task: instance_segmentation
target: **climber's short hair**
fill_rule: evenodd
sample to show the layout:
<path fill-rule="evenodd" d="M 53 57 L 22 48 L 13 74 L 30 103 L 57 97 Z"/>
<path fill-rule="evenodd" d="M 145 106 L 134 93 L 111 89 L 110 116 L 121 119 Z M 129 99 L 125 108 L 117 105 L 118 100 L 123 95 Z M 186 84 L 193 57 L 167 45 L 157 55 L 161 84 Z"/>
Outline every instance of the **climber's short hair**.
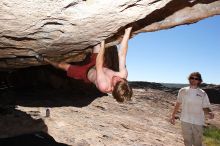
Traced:
<path fill-rule="evenodd" d="M 131 98 L 133 94 L 132 88 L 129 85 L 127 80 L 125 79 L 122 80 L 124 81 L 120 81 L 116 83 L 112 92 L 113 97 L 115 98 L 117 102 L 123 102 L 131 100 Z"/>

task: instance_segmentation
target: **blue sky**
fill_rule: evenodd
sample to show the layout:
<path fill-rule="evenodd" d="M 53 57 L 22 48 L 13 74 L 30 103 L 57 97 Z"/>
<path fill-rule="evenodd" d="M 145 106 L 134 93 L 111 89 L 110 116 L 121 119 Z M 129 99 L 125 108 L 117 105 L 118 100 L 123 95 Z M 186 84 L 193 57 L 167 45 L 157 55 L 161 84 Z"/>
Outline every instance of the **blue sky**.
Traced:
<path fill-rule="evenodd" d="M 127 66 L 129 74 L 128 76 L 128 80 L 133 81 L 147 81 L 152 82 L 175 83 L 188 83 L 187 76 L 192 72 L 197 71 L 201 73 L 204 81 L 207 83 L 220 84 L 220 16 L 214 16 L 190 25 L 184 25 L 176 27 L 171 29 L 154 32 L 141 33 L 133 38 L 129 41 L 129 48 L 127 56 Z"/>

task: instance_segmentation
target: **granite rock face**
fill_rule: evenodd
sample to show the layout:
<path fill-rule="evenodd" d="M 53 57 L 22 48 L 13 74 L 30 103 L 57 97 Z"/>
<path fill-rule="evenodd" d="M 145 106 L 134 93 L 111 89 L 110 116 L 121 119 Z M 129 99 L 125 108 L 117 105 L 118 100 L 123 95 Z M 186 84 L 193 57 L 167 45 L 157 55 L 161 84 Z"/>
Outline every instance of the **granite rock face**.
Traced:
<path fill-rule="evenodd" d="M 0 5 L 0 69 L 7 69 L 20 68 L 32 66 L 43 65 L 34 58 L 38 53 L 50 59 L 57 61 L 62 61 L 73 62 L 82 61 L 89 52 L 91 52 L 91 47 L 105 39 L 108 47 L 117 44 L 118 44 L 123 34 L 125 28 L 129 25 L 133 26 L 132 36 L 142 32 L 156 31 L 158 30 L 165 29 L 184 24 L 189 24 L 214 15 L 220 14 L 220 0 L 160 0 L 119 0 L 115 1 L 111 0 L 64 0 L 66 1 L 60 0 L 40 0 L 36 1 L 32 0 L 1 0 Z"/>

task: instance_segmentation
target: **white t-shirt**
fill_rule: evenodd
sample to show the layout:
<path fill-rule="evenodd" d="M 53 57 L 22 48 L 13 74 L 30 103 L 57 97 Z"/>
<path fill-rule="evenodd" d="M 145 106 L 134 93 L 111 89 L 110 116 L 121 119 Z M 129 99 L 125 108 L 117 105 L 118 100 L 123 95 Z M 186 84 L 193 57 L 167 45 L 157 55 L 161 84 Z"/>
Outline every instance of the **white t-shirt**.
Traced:
<path fill-rule="evenodd" d="M 178 102 L 182 104 L 182 108 L 180 120 L 184 122 L 185 122 L 198 125 L 204 125 L 205 120 L 203 108 L 209 108 L 210 106 L 210 104 L 208 96 L 207 96 L 206 92 L 199 88 L 195 89 L 189 87 L 185 87 L 180 89 L 178 94 L 177 101 Z"/>

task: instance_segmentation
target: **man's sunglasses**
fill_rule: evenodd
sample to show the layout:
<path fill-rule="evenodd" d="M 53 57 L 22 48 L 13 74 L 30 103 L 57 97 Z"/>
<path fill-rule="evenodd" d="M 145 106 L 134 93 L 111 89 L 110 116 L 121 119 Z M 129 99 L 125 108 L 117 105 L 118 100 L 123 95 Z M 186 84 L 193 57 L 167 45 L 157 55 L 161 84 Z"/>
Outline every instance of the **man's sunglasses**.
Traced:
<path fill-rule="evenodd" d="M 191 77 L 188 79 L 193 80 L 201 81 L 200 80 L 199 78 L 198 78 Z"/>

